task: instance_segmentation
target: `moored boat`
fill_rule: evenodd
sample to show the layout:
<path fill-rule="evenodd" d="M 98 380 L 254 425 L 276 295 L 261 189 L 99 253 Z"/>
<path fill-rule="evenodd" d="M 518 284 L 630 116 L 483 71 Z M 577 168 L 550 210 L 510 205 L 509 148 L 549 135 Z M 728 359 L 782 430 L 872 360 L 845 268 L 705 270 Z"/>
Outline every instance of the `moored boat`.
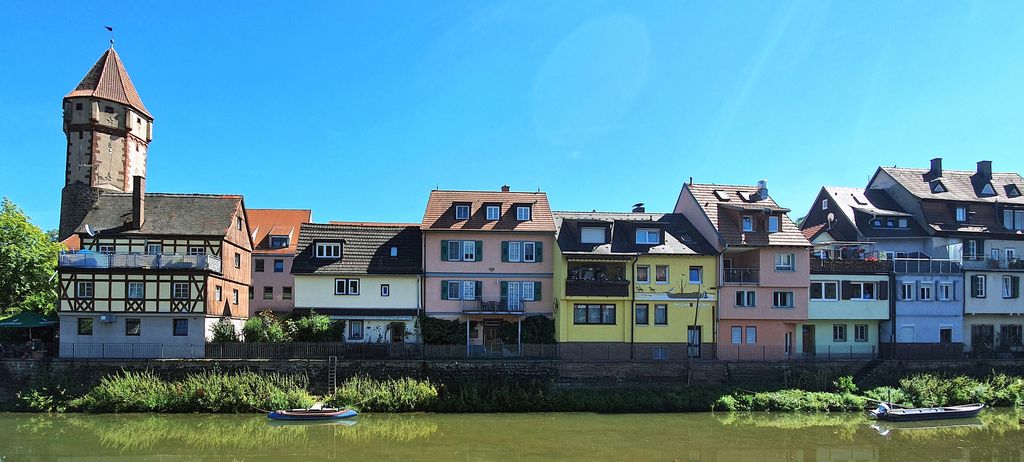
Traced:
<path fill-rule="evenodd" d="M 268 413 L 267 417 L 274 420 L 305 421 L 330 420 L 346 419 L 355 417 L 359 414 L 355 411 L 350 409 L 322 408 L 320 409 L 302 409 L 278 410 Z"/>
<path fill-rule="evenodd" d="M 979 403 L 965 405 L 921 408 L 894 408 L 887 403 L 882 403 L 874 410 L 870 411 L 870 415 L 879 420 L 898 422 L 929 420 L 952 419 L 956 419 L 976 417 L 986 405 Z"/>

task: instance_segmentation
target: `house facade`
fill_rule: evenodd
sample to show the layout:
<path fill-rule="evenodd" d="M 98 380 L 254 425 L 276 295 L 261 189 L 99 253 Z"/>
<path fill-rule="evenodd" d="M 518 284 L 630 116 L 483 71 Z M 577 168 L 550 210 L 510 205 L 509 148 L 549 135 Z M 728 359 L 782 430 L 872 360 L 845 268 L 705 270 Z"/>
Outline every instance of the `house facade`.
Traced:
<path fill-rule="evenodd" d="M 311 222 L 311 210 L 270 209 L 248 209 L 253 246 L 252 265 L 252 285 L 248 296 L 250 300 L 251 315 L 267 310 L 282 314 L 291 312 L 294 307 L 295 288 L 291 268 L 296 251 L 301 223 Z"/>
<path fill-rule="evenodd" d="M 693 359 L 713 357 L 714 314 L 717 307 L 717 255 L 714 249 L 681 214 L 647 213 L 640 207 L 631 213 L 597 212 L 555 212 L 554 217 L 557 230 L 554 278 L 556 333 L 562 359 L 591 360 L 648 360 Z"/>
<path fill-rule="evenodd" d="M 251 244 L 243 197 L 235 195 L 147 194 L 144 175 L 152 122 L 115 51 L 111 47 L 64 102 L 64 129 L 69 141 L 61 213 L 61 237 L 70 250 L 59 255 L 58 263 L 61 357 L 202 357 L 212 324 L 222 321 L 232 322 L 238 331 L 249 312 L 247 294 L 250 283 Z"/>
<path fill-rule="evenodd" d="M 789 209 L 781 208 L 768 194 L 766 181 L 754 186 L 744 186 L 688 183 L 683 186 L 674 211 L 683 214 L 719 254 L 718 305 L 716 334 L 717 358 L 729 360 L 758 360 L 785 359 L 793 355 L 799 328 L 808 318 L 808 301 L 810 244 L 788 216 Z"/>
<path fill-rule="evenodd" d="M 297 252 L 291 269 L 295 284 L 295 312 L 302 314 L 314 312 L 345 322 L 343 341 L 349 343 L 420 343 L 416 320 L 421 311 L 422 289 L 422 236 L 418 225 L 386 223 L 306 223 L 301 225 L 298 237 Z"/>
<path fill-rule="evenodd" d="M 442 319 L 466 322 L 467 351 L 477 351 L 491 355 L 516 354 L 521 343 L 520 336 L 514 345 L 501 335 L 502 327 L 508 323 L 521 327 L 521 321 L 528 316 L 552 316 L 552 283 L 555 227 L 546 194 L 542 192 L 514 192 L 504 185 L 501 191 L 458 191 L 436 190 L 431 192 L 421 226 L 423 234 L 424 306 L 426 315 Z"/>

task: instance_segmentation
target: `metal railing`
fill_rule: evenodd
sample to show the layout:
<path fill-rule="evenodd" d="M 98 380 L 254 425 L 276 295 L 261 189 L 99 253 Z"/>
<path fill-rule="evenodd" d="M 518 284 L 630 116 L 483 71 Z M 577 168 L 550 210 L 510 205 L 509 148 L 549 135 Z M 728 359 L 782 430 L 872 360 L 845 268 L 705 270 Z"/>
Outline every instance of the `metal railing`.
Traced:
<path fill-rule="evenodd" d="M 126 343 L 60 343 L 60 358 L 92 359 L 143 359 L 172 358 L 202 358 L 204 354 L 204 346 L 191 344 Z"/>
<path fill-rule="evenodd" d="M 898 257 L 893 259 L 893 268 L 895 273 L 920 274 L 955 274 L 963 272 L 959 261 L 944 259 L 918 258 L 900 258 Z"/>
<path fill-rule="evenodd" d="M 964 345 L 959 343 L 882 343 L 879 346 L 881 358 L 886 359 L 913 360 L 939 360 L 962 359 L 964 356 Z"/>
<path fill-rule="evenodd" d="M 893 262 L 890 260 L 867 260 L 845 259 L 830 259 L 810 258 L 810 272 L 822 274 L 854 274 L 858 273 L 869 274 L 876 274 L 889 273 L 893 268 Z"/>
<path fill-rule="evenodd" d="M 468 313 L 523 313 L 526 309 L 526 304 L 532 300 L 521 299 L 517 302 L 514 300 L 509 300 L 506 296 L 498 300 L 466 300 L 462 301 L 461 306 L 462 311 Z"/>
<path fill-rule="evenodd" d="M 558 359 L 558 344 L 510 344 L 472 345 L 459 344 L 447 345 L 430 345 L 407 343 L 351 343 L 329 342 L 294 342 L 292 343 L 208 343 L 205 350 L 207 359 L 324 359 L 334 356 L 340 359 L 359 360 L 486 359 Z"/>
<path fill-rule="evenodd" d="M 817 345 L 810 351 L 798 351 L 794 348 L 788 349 L 783 345 L 731 344 L 720 346 L 718 353 L 718 359 L 729 361 L 758 361 L 762 362 L 779 361 L 825 361 L 874 359 L 879 357 L 879 352 L 877 347 L 870 345 Z"/>
<path fill-rule="evenodd" d="M 607 281 L 585 280 L 576 280 L 570 279 L 566 281 L 566 296 L 598 296 L 625 297 L 629 297 L 629 291 L 630 281 Z"/>
<path fill-rule="evenodd" d="M 729 284 L 757 284 L 759 281 L 759 268 L 730 268 L 728 269 L 723 269 L 723 282 Z"/>
<path fill-rule="evenodd" d="M 962 265 L 964 269 L 997 269 L 1020 270 L 1024 270 L 1024 260 L 1017 258 L 1012 258 L 1008 259 L 1004 257 L 996 258 L 977 256 L 973 257 L 965 255 L 962 260 Z"/>
<path fill-rule="evenodd" d="M 222 266 L 220 258 L 212 255 L 200 254 L 195 255 L 177 254 L 100 253 L 94 252 L 63 252 L 59 255 L 58 266 L 64 268 L 77 268 L 98 269 L 121 268 L 170 269 L 194 269 L 221 272 Z"/>

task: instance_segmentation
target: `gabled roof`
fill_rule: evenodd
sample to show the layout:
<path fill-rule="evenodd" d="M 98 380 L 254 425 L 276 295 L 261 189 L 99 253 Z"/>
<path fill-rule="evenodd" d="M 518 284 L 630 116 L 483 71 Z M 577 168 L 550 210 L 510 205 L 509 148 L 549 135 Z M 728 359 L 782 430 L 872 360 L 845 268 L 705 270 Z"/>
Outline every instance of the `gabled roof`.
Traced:
<path fill-rule="evenodd" d="M 105 99 L 130 106 L 152 119 L 151 115 L 144 105 L 135 88 L 122 62 L 112 45 L 94 65 L 74 90 L 67 94 L 64 98 L 88 96 Z"/>
<path fill-rule="evenodd" d="M 852 222 L 854 218 L 854 210 L 876 216 L 899 217 L 909 217 L 912 215 L 905 212 L 890 198 L 883 191 L 867 190 L 863 188 L 832 186 L 824 186 L 825 191 L 829 194 L 829 197 Z"/>
<path fill-rule="evenodd" d="M 300 227 L 302 223 L 308 223 L 311 219 L 311 210 L 299 209 L 247 209 L 247 215 L 254 245 L 253 253 L 270 254 L 295 254 L 297 247 Z M 271 250 L 269 239 L 272 236 L 289 236 L 289 247 Z"/>
<path fill-rule="evenodd" d="M 1014 185 L 1018 188 L 1024 188 L 1024 177 L 1016 173 L 1006 173 L 992 172 L 990 182 L 994 195 L 980 195 L 985 184 L 985 179 L 979 176 L 976 171 L 952 170 L 942 170 L 940 177 L 934 178 L 930 175 L 928 169 L 924 169 L 893 167 L 880 167 L 881 171 L 885 172 L 916 198 L 928 200 L 945 200 L 971 202 L 1003 203 L 1024 204 L 1024 196 L 1008 196 L 1009 185 Z M 935 181 L 940 181 L 946 191 L 937 193 L 933 192 L 932 186 Z"/>
<path fill-rule="evenodd" d="M 691 184 L 684 185 L 691 193 L 722 239 L 727 245 L 782 246 L 811 246 L 796 225 L 788 216 L 789 209 L 781 207 L 769 196 L 763 199 L 758 196 L 758 186 L 706 184 Z M 781 230 L 775 233 L 766 233 L 762 228 L 753 233 L 743 233 L 738 222 L 734 223 L 730 220 L 721 220 L 722 211 L 735 211 L 739 214 L 769 213 L 782 216 L 780 222 Z"/>
<path fill-rule="evenodd" d="M 420 274 L 422 262 L 422 235 L 418 226 L 414 225 L 380 223 L 371 225 L 304 223 L 300 228 L 297 253 L 292 263 L 292 274 L 340 275 L 375 274 Z M 316 242 L 340 242 L 342 246 L 342 255 L 340 259 L 324 259 L 315 257 L 315 246 Z M 398 257 L 391 257 L 391 250 L 393 246 L 398 248 Z"/>
<path fill-rule="evenodd" d="M 126 193 L 102 192 L 95 204 L 87 213 L 81 224 L 74 232 L 79 234 L 86 233 L 87 224 L 97 235 L 110 235 L 121 234 L 224 237 L 232 225 L 235 214 L 242 202 L 241 195 L 178 194 L 156 193 L 145 193 L 145 216 L 141 229 L 131 229 L 132 207 L 132 194 Z"/>
<path fill-rule="evenodd" d="M 555 227 L 546 193 L 539 192 L 464 191 L 434 190 L 430 194 L 420 229 L 427 231 L 450 230 L 475 231 L 518 231 L 555 232 Z M 468 220 L 457 220 L 455 214 L 455 203 L 470 205 L 470 215 Z M 531 221 L 517 221 L 516 206 L 531 206 Z M 486 220 L 486 205 L 496 205 L 500 207 L 499 220 Z"/>
<path fill-rule="evenodd" d="M 710 245 L 681 213 L 637 213 L 601 212 L 554 212 L 554 217 L 557 228 L 556 239 L 562 254 L 630 255 L 641 254 L 664 255 L 717 255 L 714 247 Z M 590 244 L 581 242 L 581 227 L 596 226 L 606 227 L 611 240 L 604 244 Z M 658 245 L 636 244 L 636 230 L 643 228 L 657 228 L 663 230 L 664 242 Z"/>

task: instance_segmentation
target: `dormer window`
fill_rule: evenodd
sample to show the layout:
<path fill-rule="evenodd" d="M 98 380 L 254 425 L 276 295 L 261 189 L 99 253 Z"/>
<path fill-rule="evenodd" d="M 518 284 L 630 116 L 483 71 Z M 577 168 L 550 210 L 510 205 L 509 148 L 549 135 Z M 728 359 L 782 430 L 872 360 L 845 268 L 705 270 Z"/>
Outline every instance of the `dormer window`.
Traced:
<path fill-rule="evenodd" d="M 940 193 L 947 192 L 947 190 L 944 186 L 940 181 L 936 181 L 932 183 L 931 189 L 933 193 Z"/>
<path fill-rule="evenodd" d="M 498 220 L 500 216 L 500 207 L 496 205 L 490 205 L 486 207 L 486 216 L 487 220 Z"/>
<path fill-rule="evenodd" d="M 655 245 L 660 243 L 659 238 L 659 230 L 651 228 L 641 228 L 636 230 L 636 244 L 653 244 Z"/>
<path fill-rule="evenodd" d="M 270 249 L 276 249 L 287 248 L 289 245 L 289 236 L 271 236 L 269 241 Z"/>
<path fill-rule="evenodd" d="M 528 206 L 518 206 L 516 210 L 517 210 L 517 221 L 531 221 L 531 208 Z"/>
<path fill-rule="evenodd" d="M 966 207 L 956 207 L 955 211 L 956 219 L 957 222 L 963 222 L 967 221 L 967 211 Z"/>
<path fill-rule="evenodd" d="M 908 219 L 904 218 L 899 218 L 898 223 L 899 228 L 908 228 L 908 223 L 909 225 Z"/>
<path fill-rule="evenodd" d="M 742 217 L 742 232 L 754 232 L 754 221 L 752 216 L 747 215 Z"/>
<path fill-rule="evenodd" d="M 465 220 L 469 219 L 470 213 L 470 205 L 455 205 L 455 216 L 457 220 Z"/>
<path fill-rule="evenodd" d="M 604 244 L 606 239 L 606 230 L 602 227 L 581 227 L 581 235 L 580 242 L 586 244 Z"/>
<path fill-rule="evenodd" d="M 335 242 L 325 242 L 321 243 L 316 243 L 315 248 L 315 254 L 316 258 L 331 259 L 336 259 L 341 258 L 341 243 Z"/>
<path fill-rule="evenodd" d="M 730 199 L 728 195 L 725 191 L 719 190 L 715 190 L 714 193 L 717 198 L 721 201 L 726 202 L 730 201 Z"/>
<path fill-rule="evenodd" d="M 990 183 L 986 183 L 983 187 L 981 193 L 982 195 L 987 196 L 995 195 L 995 193 L 994 189 Z"/>
<path fill-rule="evenodd" d="M 776 233 L 780 231 L 780 217 L 772 215 L 768 217 L 768 233 Z"/>
<path fill-rule="evenodd" d="M 1021 196 L 1021 193 L 1018 187 L 1014 184 L 1010 184 L 1006 186 L 1005 187 L 1006 193 L 1008 197 L 1017 197 Z"/>

